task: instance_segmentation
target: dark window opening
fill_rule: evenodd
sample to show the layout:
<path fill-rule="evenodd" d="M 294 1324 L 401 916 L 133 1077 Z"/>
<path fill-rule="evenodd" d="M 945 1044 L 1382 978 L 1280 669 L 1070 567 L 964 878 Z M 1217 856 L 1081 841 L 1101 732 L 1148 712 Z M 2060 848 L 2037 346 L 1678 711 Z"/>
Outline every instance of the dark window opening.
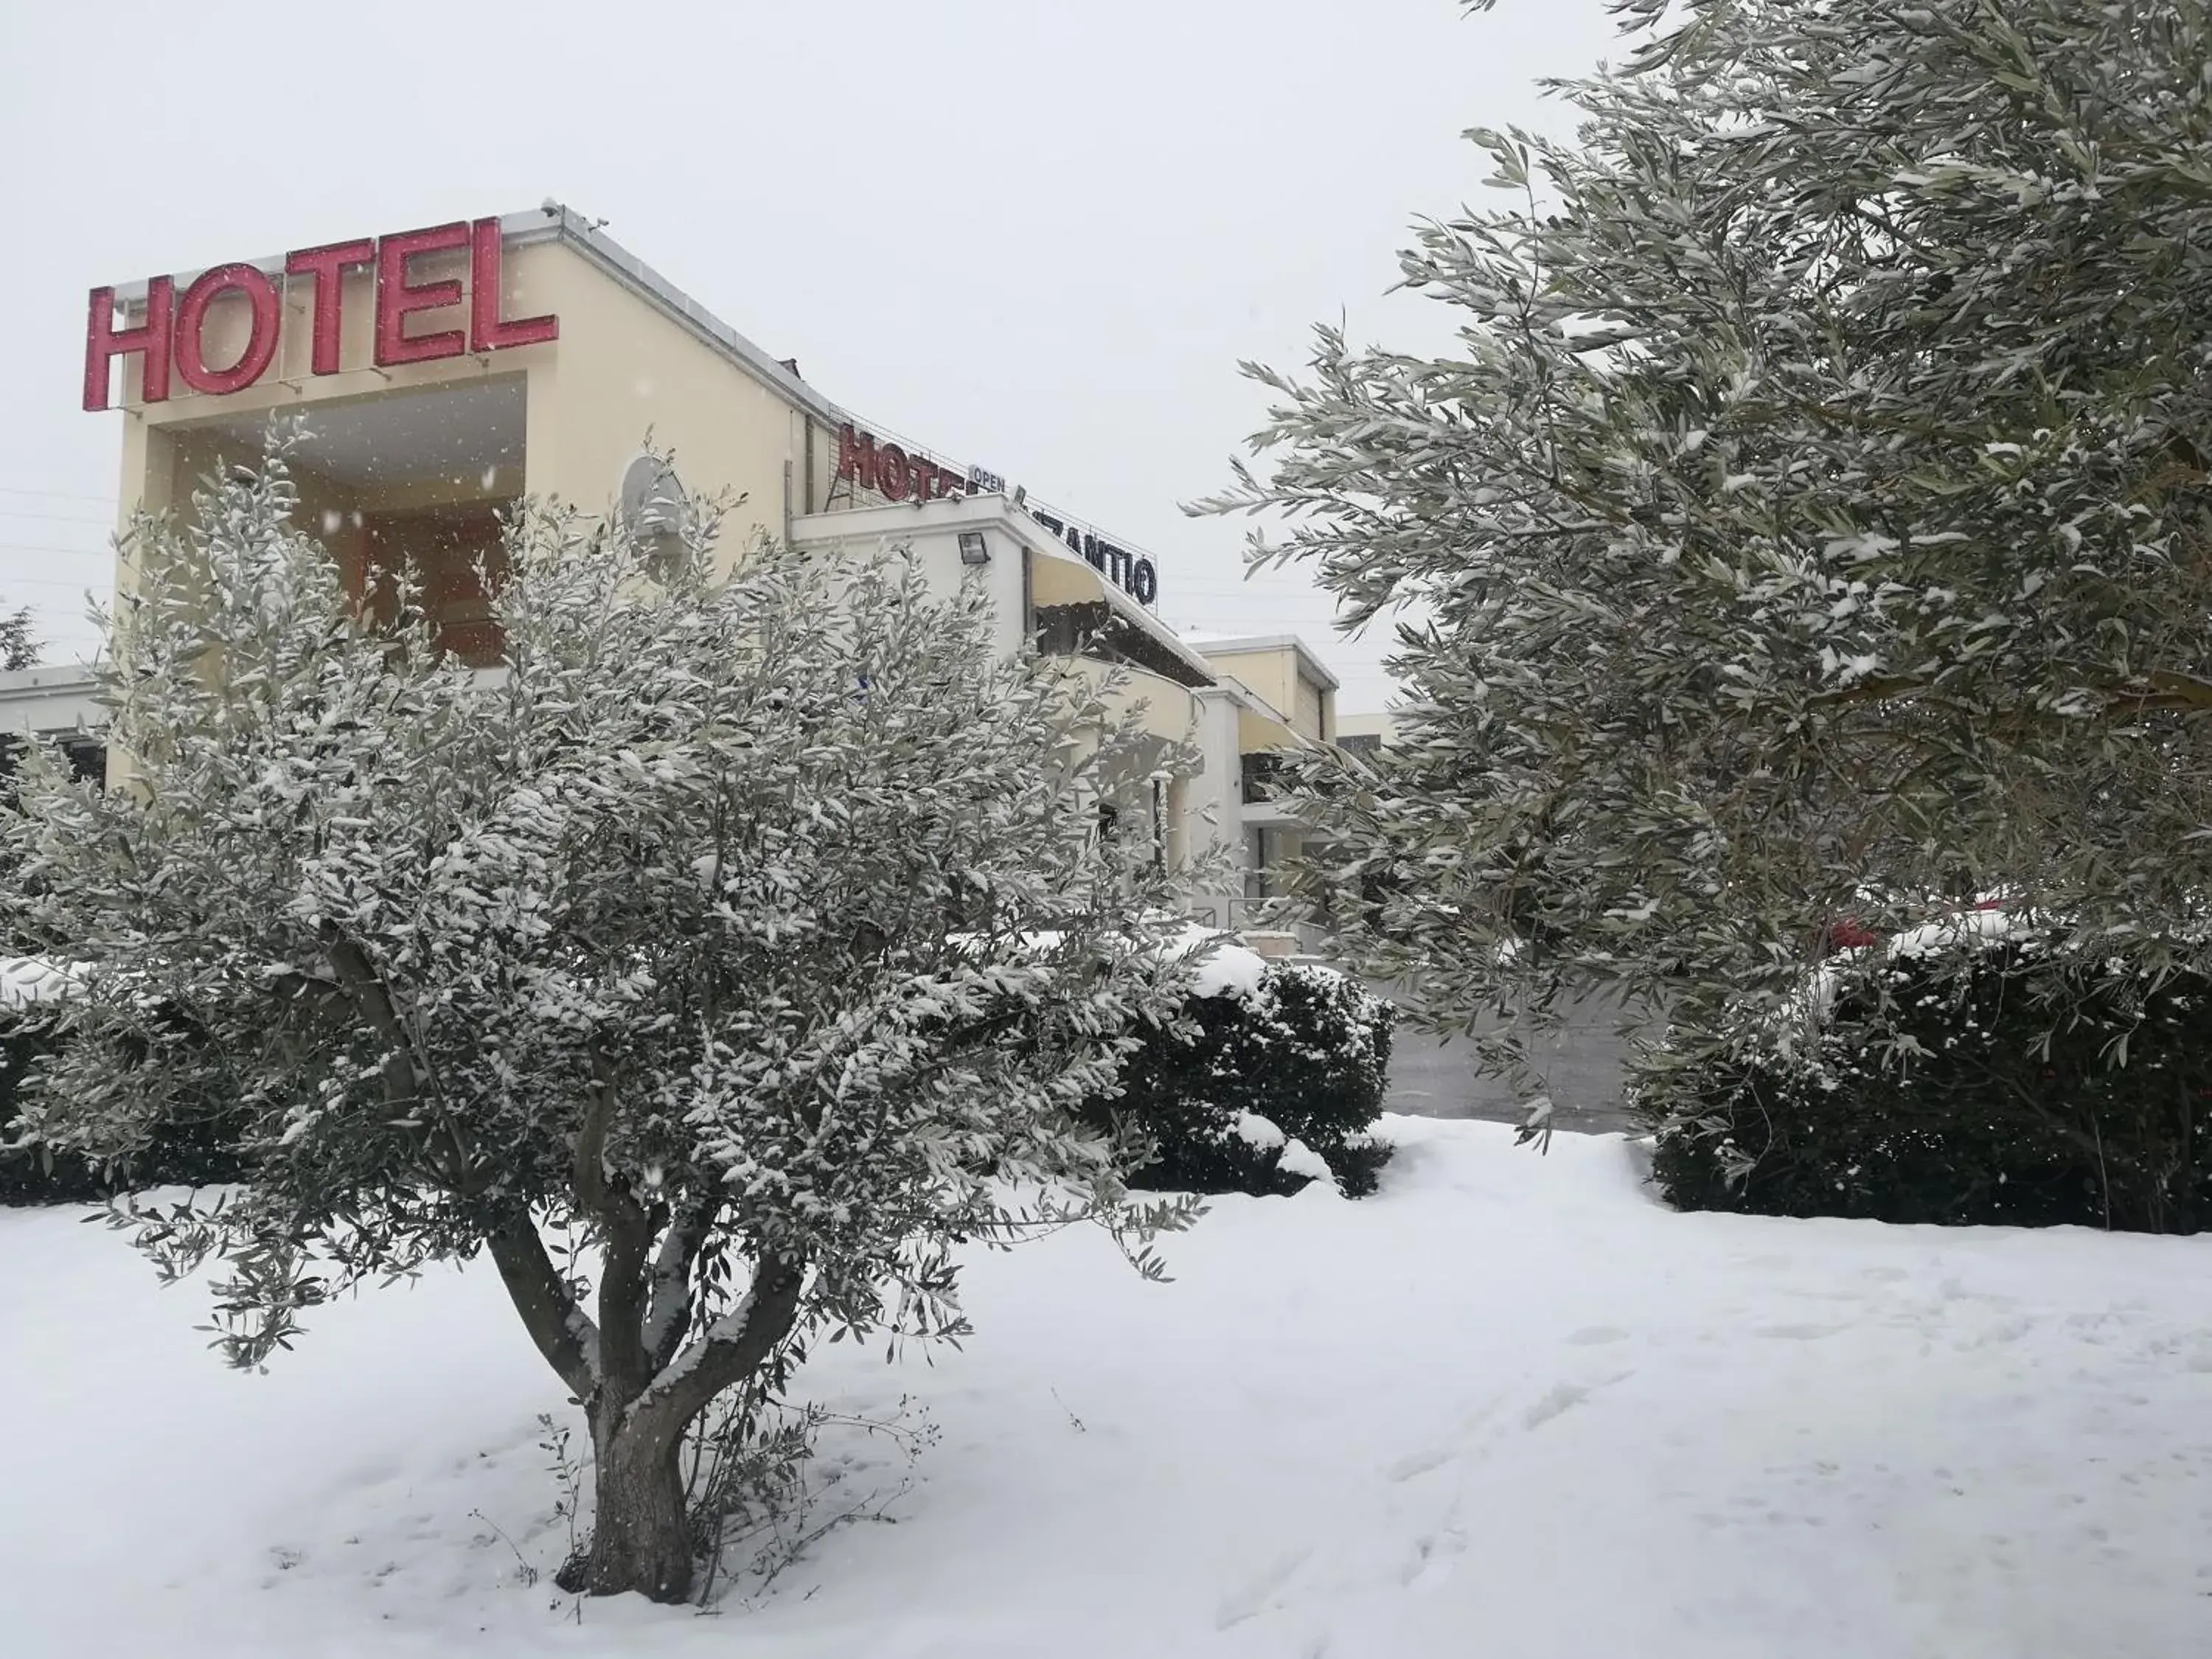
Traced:
<path fill-rule="evenodd" d="M 1279 793 L 1283 757 L 1273 751 L 1260 751 L 1240 756 L 1240 800 L 1245 804 L 1257 804 L 1274 799 Z"/>
<path fill-rule="evenodd" d="M 1142 669 L 1187 688 L 1212 684 L 1212 677 L 1199 672 L 1140 627 L 1117 613 L 1103 600 L 1037 607 L 1034 616 L 1034 635 L 1039 650 L 1046 654 L 1078 655 Z"/>
<path fill-rule="evenodd" d="M 498 504 L 479 503 L 466 506 L 362 514 L 359 537 L 339 553 L 346 566 L 349 590 L 364 602 L 371 622 L 386 625 L 394 618 L 402 572 L 418 585 L 418 600 L 434 628 L 439 645 L 473 666 L 494 666 L 502 658 L 503 639 L 491 608 L 492 595 L 507 568 Z"/>

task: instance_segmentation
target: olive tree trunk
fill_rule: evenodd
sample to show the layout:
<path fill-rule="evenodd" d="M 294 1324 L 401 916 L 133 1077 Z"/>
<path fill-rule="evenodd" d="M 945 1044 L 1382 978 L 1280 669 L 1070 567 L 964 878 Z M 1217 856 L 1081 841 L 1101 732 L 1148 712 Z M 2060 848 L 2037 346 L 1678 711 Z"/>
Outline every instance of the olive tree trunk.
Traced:
<path fill-rule="evenodd" d="M 574 1587 L 596 1595 L 635 1591 L 658 1602 L 677 1603 L 689 1596 L 694 1572 L 694 1556 L 679 1457 L 681 1436 L 660 1434 L 656 1425 L 620 1422 L 623 1413 L 603 1406 L 592 1413 L 594 1516 L 590 1551 Z"/>
<path fill-rule="evenodd" d="M 634 1591 L 661 1602 L 682 1601 L 692 1588 L 694 1559 L 679 1455 L 685 1435 L 716 1395 L 754 1376 L 789 1337 L 798 1322 L 805 1266 L 790 1257 L 773 1256 L 757 1264 L 750 1287 L 735 1309 L 695 1333 L 687 1316 L 665 1322 L 651 1319 L 656 1275 L 683 1305 L 695 1243 L 678 1221 L 657 1276 L 647 1253 L 662 1226 L 635 1208 L 609 1203 L 620 1224 L 611 1228 L 595 1322 L 586 1315 L 526 1218 L 519 1217 L 490 1236 L 487 1246 L 514 1303 L 543 1354 L 586 1408 L 592 1439 L 595 1510 L 589 1556 L 565 1566 L 557 1582 L 567 1590 L 611 1595 Z"/>

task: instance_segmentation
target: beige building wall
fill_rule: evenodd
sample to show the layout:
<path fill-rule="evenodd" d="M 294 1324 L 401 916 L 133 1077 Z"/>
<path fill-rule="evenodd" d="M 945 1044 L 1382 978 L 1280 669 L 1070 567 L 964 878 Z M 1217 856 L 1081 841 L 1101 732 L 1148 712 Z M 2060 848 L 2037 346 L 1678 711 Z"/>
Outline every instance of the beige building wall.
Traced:
<path fill-rule="evenodd" d="M 1293 637 L 1283 636 L 1271 639 L 1200 643 L 1198 647 L 1208 662 L 1241 682 L 1279 712 L 1302 737 L 1325 740 L 1335 738 L 1335 678 Z"/>
<path fill-rule="evenodd" d="M 1204 644 L 1198 647 L 1211 665 L 1237 679 L 1273 708 L 1287 714 L 1291 708 L 1295 672 L 1294 654 L 1286 647 L 1224 650 Z"/>
<path fill-rule="evenodd" d="M 647 444 L 672 455 L 677 476 L 694 499 L 722 496 L 730 506 L 720 538 L 725 558 L 736 558 L 762 532 L 781 539 L 799 514 L 807 417 L 770 387 L 704 346 L 678 323 L 618 286 L 564 245 L 540 244 L 520 251 L 532 274 L 531 305 L 561 317 L 562 338 L 531 371 L 528 389 L 528 494 L 567 501 L 590 514 L 604 513 L 615 499 L 624 470 Z"/>
<path fill-rule="evenodd" d="M 1340 740 L 1358 738 L 1376 738 L 1386 745 L 1395 743 L 1399 731 L 1398 717 L 1394 712 L 1385 710 L 1342 714 L 1339 716 L 1337 734 Z"/>

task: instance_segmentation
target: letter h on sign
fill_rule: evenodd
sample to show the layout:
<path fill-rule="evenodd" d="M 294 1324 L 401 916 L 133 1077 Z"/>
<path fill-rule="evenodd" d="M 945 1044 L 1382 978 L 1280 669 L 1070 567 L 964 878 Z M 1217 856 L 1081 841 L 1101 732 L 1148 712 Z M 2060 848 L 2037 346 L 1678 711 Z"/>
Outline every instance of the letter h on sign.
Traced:
<path fill-rule="evenodd" d="M 858 487 L 873 490 L 878 489 L 878 461 L 874 439 L 848 423 L 842 427 L 839 438 L 840 445 L 836 478 L 854 480 Z"/>
<path fill-rule="evenodd" d="M 169 396 L 173 288 L 170 276 L 158 276 L 149 281 L 143 322 L 139 326 L 117 329 L 115 293 L 112 287 L 95 288 L 90 295 L 82 407 L 93 412 L 109 408 L 110 364 L 114 356 L 135 353 L 141 356 L 141 393 L 143 402 L 161 402 Z"/>
<path fill-rule="evenodd" d="M 117 328 L 114 289 L 97 288 L 90 295 L 82 406 L 92 412 L 108 408 L 111 362 L 118 355 L 141 356 L 140 396 L 146 404 L 165 401 L 169 396 L 173 368 L 190 388 L 203 394 L 226 395 L 253 384 L 266 371 L 277 349 L 282 307 L 270 276 L 252 264 L 234 262 L 208 270 L 191 283 L 179 302 L 171 276 L 154 277 L 148 283 L 144 320 L 136 327 Z M 206 360 L 204 336 L 208 313 L 216 300 L 231 293 L 244 297 L 248 306 L 246 337 L 237 360 L 227 368 L 212 367 Z"/>

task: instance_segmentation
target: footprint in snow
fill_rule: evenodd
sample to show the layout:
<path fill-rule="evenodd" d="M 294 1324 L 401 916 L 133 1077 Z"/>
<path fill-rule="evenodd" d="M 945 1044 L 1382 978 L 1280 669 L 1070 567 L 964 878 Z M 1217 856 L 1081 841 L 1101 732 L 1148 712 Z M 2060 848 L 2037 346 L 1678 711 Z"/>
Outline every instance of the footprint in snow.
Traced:
<path fill-rule="evenodd" d="M 1451 1460 L 1453 1454 L 1449 1449 L 1440 1449 L 1413 1454 L 1389 1465 L 1385 1471 L 1386 1479 L 1395 1483 L 1402 1483 L 1442 1467 Z"/>
<path fill-rule="evenodd" d="M 1588 1400 L 1597 1389 L 1612 1386 L 1634 1375 L 1633 1370 L 1620 1372 L 1590 1384 L 1559 1383 L 1524 1413 L 1522 1419 L 1524 1429 L 1532 1431 Z"/>
<path fill-rule="evenodd" d="M 1310 1546 L 1289 1551 L 1241 1590 L 1224 1599 L 1217 1610 L 1217 1629 L 1225 1631 L 1254 1617 L 1267 1608 L 1276 1595 L 1312 1554 Z"/>
<path fill-rule="evenodd" d="M 1524 1414 L 1523 1421 L 1525 1429 L 1533 1431 L 1588 1399 L 1590 1389 L 1578 1385 L 1563 1383 L 1556 1386 Z"/>
<path fill-rule="evenodd" d="M 1401 1576 L 1401 1583 L 1411 1591 L 1427 1591 L 1440 1586 L 1451 1577 L 1455 1566 L 1455 1558 L 1466 1549 L 1465 1535 L 1453 1529 L 1437 1534 L 1418 1539 L 1415 1552 Z"/>

